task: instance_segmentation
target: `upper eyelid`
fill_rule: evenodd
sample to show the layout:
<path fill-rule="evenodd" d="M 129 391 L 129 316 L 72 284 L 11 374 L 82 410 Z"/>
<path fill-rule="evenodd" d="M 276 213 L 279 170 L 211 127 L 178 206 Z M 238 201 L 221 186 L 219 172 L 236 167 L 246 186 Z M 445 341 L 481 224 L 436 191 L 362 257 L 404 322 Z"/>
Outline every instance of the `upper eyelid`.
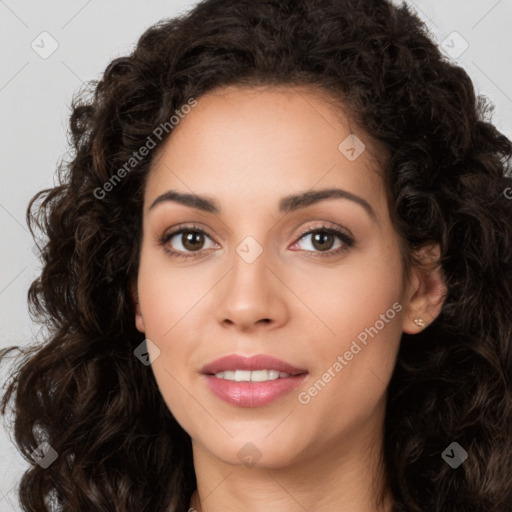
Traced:
<path fill-rule="evenodd" d="M 351 238 L 355 237 L 349 229 L 329 221 L 318 221 L 318 224 L 313 225 L 303 229 L 299 232 L 297 236 L 301 237 L 306 234 L 310 234 L 311 231 L 315 231 L 325 229 L 323 230 L 327 230 L 331 229 L 335 231 L 339 231 L 344 234 Z"/>

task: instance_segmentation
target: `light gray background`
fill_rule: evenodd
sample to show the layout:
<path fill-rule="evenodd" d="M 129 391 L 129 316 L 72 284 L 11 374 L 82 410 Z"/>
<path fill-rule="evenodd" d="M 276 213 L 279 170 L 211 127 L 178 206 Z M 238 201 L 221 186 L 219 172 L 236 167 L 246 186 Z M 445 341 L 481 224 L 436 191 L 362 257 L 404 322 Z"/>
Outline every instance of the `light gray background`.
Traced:
<path fill-rule="evenodd" d="M 39 266 L 33 251 L 33 244 L 25 222 L 25 212 L 29 200 L 39 189 L 54 185 L 54 171 L 59 160 L 67 151 L 66 138 L 71 98 L 84 81 L 98 78 L 112 58 L 129 53 L 138 38 L 145 29 L 160 19 L 172 17 L 187 10 L 197 2 L 190 0 L 157 0 L 130 2 L 119 0 L 30 0 L 0 0 L 0 230 L 1 242 L 0 287 L 0 346 L 30 343 L 37 331 L 28 317 L 26 297 L 28 287 L 39 271 Z M 466 40 L 468 48 L 455 58 L 473 79 L 477 92 L 488 97 L 496 107 L 491 121 L 512 140 L 512 0 L 406 0 L 427 24 L 435 41 L 449 52 L 460 53 Z M 0 512 L 20 511 L 15 495 L 17 482 L 26 464 L 11 443 L 6 429 L 0 429 Z M 45 60 L 30 47 L 33 41 L 42 46 L 40 33 L 47 31 L 58 43 L 58 49 Z M 5 367 L 1 374 L 3 383 L 6 373 Z M 46 38 L 45 49 L 51 43 Z"/>

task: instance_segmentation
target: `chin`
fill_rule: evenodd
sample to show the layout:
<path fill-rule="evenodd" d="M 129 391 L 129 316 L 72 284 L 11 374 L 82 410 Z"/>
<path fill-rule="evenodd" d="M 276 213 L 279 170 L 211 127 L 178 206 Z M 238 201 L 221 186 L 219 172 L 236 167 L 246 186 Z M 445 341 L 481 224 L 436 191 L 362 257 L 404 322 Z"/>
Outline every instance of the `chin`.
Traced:
<path fill-rule="evenodd" d="M 289 466 L 300 458 L 301 452 L 301 447 L 304 443 L 304 436 L 299 433 L 297 437 L 288 434 L 284 437 L 277 435 L 272 439 L 273 433 L 267 435 L 267 429 L 263 435 L 259 428 L 252 436 L 250 432 L 246 432 L 242 435 L 212 443 L 212 439 L 208 437 L 208 442 L 204 445 L 212 455 L 226 464 L 241 467 L 264 469 L 276 469 Z"/>

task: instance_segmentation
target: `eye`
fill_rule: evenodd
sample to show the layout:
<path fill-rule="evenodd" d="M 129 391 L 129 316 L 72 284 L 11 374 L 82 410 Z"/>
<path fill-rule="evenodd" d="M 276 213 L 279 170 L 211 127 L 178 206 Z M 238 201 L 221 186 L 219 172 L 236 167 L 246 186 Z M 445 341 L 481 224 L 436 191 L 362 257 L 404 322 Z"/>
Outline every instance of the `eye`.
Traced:
<path fill-rule="evenodd" d="M 311 236 L 310 248 L 306 248 L 303 252 L 312 253 L 312 257 L 321 257 L 334 256 L 346 251 L 354 245 L 354 239 L 345 232 L 338 228 L 323 224 L 305 230 L 301 232 L 299 240 L 290 247 L 296 246 L 301 240 Z M 166 252 L 174 257 L 184 258 L 197 257 L 209 248 L 204 248 L 205 240 L 208 239 L 213 243 L 210 249 L 215 248 L 215 244 L 209 235 L 202 229 L 195 225 L 188 225 L 184 226 L 180 226 L 172 232 L 167 233 L 161 238 L 159 242 Z M 339 241 L 338 246 L 333 249 L 336 237 Z"/>
<path fill-rule="evenodd" d="M 306 252 L 313 252 L 312 256 L 315 257 L 319 256 L 322 257 L 337 255 L 347 250 L 354 245 L 354 239 L 345 232 L 340 229 L 322 224 L 322 225 L 307 229 L 301 233 L 299 240 L 310 238 L 309 247 L 306 247 Z M 336 237 L 340 241 L 337 246 L 338 247 L 333 248 Z M 295 242 L 292 247 L 296 246 L 300 242 Z"/>
<path fill-rule="evenodd" d="M 204 230 L 194 225 L 190 225 L 188 226 L 183 226 L 178 229 L 166 234 L 161 238 L 160 243 L 163 247 L 165 251 L 174 256 L 185 258 L 193 257 L 205 250 L 203 246 L 206 238 L 212 240 Z M 174 243 L 177 249 L 168 246 L 173 244 L 173 239 L 175 239 Z"/>

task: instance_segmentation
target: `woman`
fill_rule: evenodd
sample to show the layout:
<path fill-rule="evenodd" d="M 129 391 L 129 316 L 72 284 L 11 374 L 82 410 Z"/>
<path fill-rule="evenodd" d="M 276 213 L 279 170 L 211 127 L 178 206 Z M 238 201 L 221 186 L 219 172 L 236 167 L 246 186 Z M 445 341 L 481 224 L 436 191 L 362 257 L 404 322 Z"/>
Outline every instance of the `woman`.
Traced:
<path fill-rule="evenodd" d="M 45 341 L 25 353 L 3 398 L 3 413 L 13 397 L 16 443 L 31 465 L 22 478 L 19 497 L 25 511 L 108 511 L 333 510 L 401 512 L 500 512 L 512 510 L 512 391 L 511 304 L 512 204 L 505 195 L 512 143 L 484 118 L 486 106 L 463 69 L 447 61 L 408 8 L 380 0 L 327 0 L 294 2 L 206 0 L 185 16 L 156 24 L 143 34 L 131 55 L 113 60 L 88 95 L 75 99 L 70 123 L 75 154 L 61 170 L 59 186 L 40 192 L 29 205 L 29 225 L 46 233 L 42 273 L 28 291 L 33 314 L 48 328 Z"/>

